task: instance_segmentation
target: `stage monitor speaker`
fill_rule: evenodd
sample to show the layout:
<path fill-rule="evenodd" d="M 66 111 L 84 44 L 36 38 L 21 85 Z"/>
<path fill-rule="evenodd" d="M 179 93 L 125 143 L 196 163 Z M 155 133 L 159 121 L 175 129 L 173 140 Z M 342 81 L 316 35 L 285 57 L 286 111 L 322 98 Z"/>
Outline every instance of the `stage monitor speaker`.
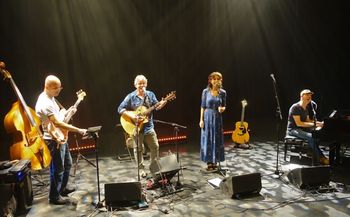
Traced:
<path fill-rule="evenodd" d="M 290 171 L 287 176 L 290 182 L 297 186 L 301 189 L 304 189 L 310 187 L 315 187 L 323 185 L 328 185 L 330 181 L 330 167 L 328 166 L 316 166 L 312 167 L 307 167 L 297 168 Z"/>
<path fill-rule="evenodd" d="M 141 182 L 125 182 L 123 183 L 106 183 L 105 186 L 105 202 L 106 206 L 110 207 L 114 207 L 127 206 L 136 204 L 140 201 L 142 200 Z"/>
<path fill-rule="evenodd" d="M 220 187 L 223 192 L 230 195 L 232 199 L 233 198 L 239 198 L 242 196 L 259 194 L 260 191 L 262 187 L 261 180 L 261 174 L 259 173 L 250 173 L 252 174 L 248 174 L 236 176 L 231 176 L 227 178 L 226 178 L 220 183 Z"/>
<path fill-rule="evenodd" d="M 180 166 L 177 161 L 177 158 L 175 154 L 170 154 L 170 155 L 163 157 L 158 160 L 151 162 L 150 167 L 150 171 L 155 181 L 162 179 L 162 177 L 163 177 L 169 180 L 180 170 Z"/>

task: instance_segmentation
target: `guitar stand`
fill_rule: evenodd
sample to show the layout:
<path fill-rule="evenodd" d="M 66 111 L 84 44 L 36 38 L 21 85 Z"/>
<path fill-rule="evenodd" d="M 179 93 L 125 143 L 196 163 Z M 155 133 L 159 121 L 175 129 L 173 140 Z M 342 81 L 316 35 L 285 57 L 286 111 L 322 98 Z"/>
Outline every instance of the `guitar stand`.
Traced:
<path fill-rule="evenodd" d="M 76 173 L 78 165 L 80 158 L 84 159 L 85 161 L 91 165 L 96 168 L 96 165 L 88 159 L 82 154 L 81 155 L 80 149 L 77 138 L 76 134 L 74 134 L 75 141 L 76 147 L 78 154 L 77 152 L 77 157 L 74 167 L 73 177 L 77 176 L 76 175 Z"/>
<path fill-rule="evenodd" d="M 125 132 L 123 132 L 124 136 L 125 143 L 125 147 L 128 153 L 129 154 L 117 155 L 117 159 L 121 161 L 127 160 L 131 160 L 129 161 L 134 162 L 134 160 L 131 153 L 129 149 L 131 148 L 129 146 L 128 148 L 127 140 L 130 138 L 131 140 L 131 137 L 129 137 L 129 135 Z M 116 124 L 115 127 L 118 128 L 123 126 L 120 124 Z"/>

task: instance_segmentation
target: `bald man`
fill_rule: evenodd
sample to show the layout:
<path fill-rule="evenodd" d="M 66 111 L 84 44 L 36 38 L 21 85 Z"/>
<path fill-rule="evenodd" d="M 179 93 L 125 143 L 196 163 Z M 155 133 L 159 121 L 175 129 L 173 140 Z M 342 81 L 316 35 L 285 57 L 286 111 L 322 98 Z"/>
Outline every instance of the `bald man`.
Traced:
<path fill-rule="evenodd" d="M 65 139 L 55 137 L 51 130 L 54 128 L 58 128 L 64 130 L 82 134 L 86 134 L 86 129 L 82 129 L 66 123 L 63 120 L 62 116 L 65 116 L 60 111 L 60 107 L 55 98 L 59 95 L 62 88 L 60 79 L 52 74 L 46 77 L 43 91 L 39 96 L 35 108 L 37 115 L 39 116 L 44 134 L 43 137 L 50 151 L 52 159 L 50 166 L 50 183 L 49 202 L 50 204 L 61 205 L 67 204 L 70 202 L 69 198 L 63 198 L 76 189 L 67 188 L 70 170 L 72 165 L 72 158 L 70 153 L 68 144 Z"/>

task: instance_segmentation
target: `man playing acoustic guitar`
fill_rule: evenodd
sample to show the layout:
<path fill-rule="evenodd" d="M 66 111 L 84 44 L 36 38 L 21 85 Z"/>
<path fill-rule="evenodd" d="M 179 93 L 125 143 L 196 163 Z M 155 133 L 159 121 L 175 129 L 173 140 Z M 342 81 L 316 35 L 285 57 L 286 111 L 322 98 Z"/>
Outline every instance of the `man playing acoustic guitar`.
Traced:
<path fill-rule="evenodd" d="M 45 82 L 44 91 L 39 96 L 35 108 L 36 112 L 40 119 L 44 134 L 43 137 L 50 151 L 51 157 L 52 157 L 50 165 L 50 185 L 49 200 L 50 204 L 62 205 L 69 203 L 69 199 L 65 199 L 61 196 L 66 196 L 75 190 L 66 187 L 68 182 L 69 175 L 72 164 L 72 159 L 66 139 L 64 138 L 59 139 L 55 137 L 54 133 L 50 131 L 50 127 L 53 128 L 58 128 L 62 130 L 70 131 L 82 134 L 86 134 L 86 129 L 81 129 L 66 123 L 63 120 L 59 105 L 55 99 L 59 94 L 62 89 L 60 80 L 56 76 L 50 75 L 46 77 Z M 71 112 L 75 113 L 76 108 L 72 108 L 67 110 L 66 114 Z"/>
<path fill-rule="evenodd" d="M 133 138 L 134 142 L 134 152 L 135 160 L 139 163 L 140 173 L 143 178 L 147 175 L 144 170 L 143 159 L 143 143 L 147 144 L 150 150 L 150 158 L 151 162 L 159 158 L 159 146 L 156 133 L 154 129 L 152 109 L 159 110 L 164 107 L 168 100 L 164 99 L 158 101 L 154 93 L 151 91 L 146 90 L 147 84 L 147 78 L 143 75 L 138 75 L 135 77 L 134 84 L 136 90 L 128 94 L 119 106 L 118 108 L 118 112 L 121 116 L 121 123 L 125 131 Z M 137 154 L 137 141 L 139 149 Z M 138 162 L 137 160 L 137 156 L 139 156 Z M 137 133 L 138 135 L 138 141 L 137 138 Z"/>

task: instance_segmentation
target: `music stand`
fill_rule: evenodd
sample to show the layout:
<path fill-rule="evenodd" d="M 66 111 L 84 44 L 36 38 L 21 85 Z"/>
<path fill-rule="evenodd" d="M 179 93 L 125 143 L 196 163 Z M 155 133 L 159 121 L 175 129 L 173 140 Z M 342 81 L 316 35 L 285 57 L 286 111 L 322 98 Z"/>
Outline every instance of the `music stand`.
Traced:
<path fill-rule="evenodd" d="M 100 198 L 100 189 L 99 172 L 99 166 L 98 161 L 99 163 L 98 156 L 98 143 L 97 141 L 99 137 L 98 132 L 101 130 L 102 126 L 93 126 L 95 127 L 90 127 L 88 128 L 86 134 L 81 138 L 84 139 L 94 139 L 95 145 L 96 163 L 96 173 L 97 177 L 98 193 L 98 202 L 95 204 L 94 204 L 96 208 L 100 208 L 104 206 L 103 205 Z"/>

